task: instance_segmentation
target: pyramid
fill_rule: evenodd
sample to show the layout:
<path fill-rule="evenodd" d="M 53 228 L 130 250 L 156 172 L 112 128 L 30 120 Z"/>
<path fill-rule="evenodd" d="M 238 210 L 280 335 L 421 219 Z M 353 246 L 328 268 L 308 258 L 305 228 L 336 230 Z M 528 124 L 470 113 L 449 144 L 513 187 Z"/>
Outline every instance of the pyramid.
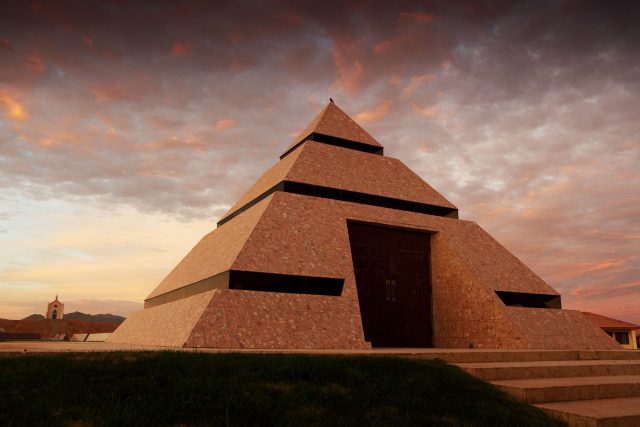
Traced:
<path fill-rule="evenodd" d="M 418 347 L 518 349 L 620 349 L 616 343 L 578 311 L 561 309 L 561 296 L 474 222 L 458 219 L 458 208 L 397 159 L 383 156 L 383 146 L 331 101 L 279 158 L 219 220 L 215 229 L 201 239 L 145 300 L 144 309 L 130 316 L 108 339 L 113 343 L 173 347 L 247 348 L 364 349 L 375 347 Z"/>

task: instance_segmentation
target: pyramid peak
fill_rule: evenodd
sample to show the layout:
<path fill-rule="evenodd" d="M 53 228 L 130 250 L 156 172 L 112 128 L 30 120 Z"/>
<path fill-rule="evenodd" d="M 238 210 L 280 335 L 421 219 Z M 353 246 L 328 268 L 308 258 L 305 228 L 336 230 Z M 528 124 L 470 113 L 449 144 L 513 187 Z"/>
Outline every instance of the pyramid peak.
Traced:
<path fill-rule="evenodd" d="M 280 158 L 283 158 L 306 140 L 313 140 L 317 142 L 325 143 L 377 154 L 383 154 L 383 146 L 341 109 L 336 105 L 332 98 L 329 98 L 329 102 L 308 125 L 294 140 Z"/>

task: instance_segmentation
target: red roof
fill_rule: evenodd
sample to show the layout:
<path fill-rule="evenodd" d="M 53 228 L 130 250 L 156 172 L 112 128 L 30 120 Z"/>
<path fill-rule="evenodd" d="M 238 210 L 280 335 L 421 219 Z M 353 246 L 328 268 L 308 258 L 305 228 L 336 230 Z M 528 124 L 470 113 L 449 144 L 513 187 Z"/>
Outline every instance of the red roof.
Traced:
<path fill-rule="evenodd" d="M 585 315 L 599 327 L 603 329 L 611 329 L 628 330 L 632 330 L 640 328 L 640 326 L 634 324 L 593 313 L 587 312 L 583 312 L 584 316 Z"/>

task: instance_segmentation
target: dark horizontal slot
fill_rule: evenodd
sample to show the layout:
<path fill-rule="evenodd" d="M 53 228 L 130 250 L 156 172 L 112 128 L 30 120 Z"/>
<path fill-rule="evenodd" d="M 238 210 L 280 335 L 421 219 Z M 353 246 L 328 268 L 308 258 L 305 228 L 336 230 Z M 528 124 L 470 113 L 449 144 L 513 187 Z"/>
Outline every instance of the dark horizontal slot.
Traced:
<path fill-rule="evenodd" d="M 40 340 L 41 338 L 41 334 L 35 333 L 0 333 L 0 341 L 5 340 Z"/>
<path fill-rule="evenodd" d="M 538 294 L 501 291 L 495 291 L 498 296 L 506 306 L 511 306 L 535 308 L 546 308 L 561 309 L 561 296 L 557 295 Z"/>
<path fill-rule="evenodd" d="M 450 208 L 380 196 L 357 192 L 337 189 L 309 184 L 288 181 L 284 181 L 284 192 L 313 196 L 363 204 L 426 214 L 438 216 L 446 216 L 457 212 L 457 209 Z"/>
<path fill-rule="evenodd" d="M 269 189 L 249 202 L 242 206 L 232 213 L 226 217 L 222 219 L 217 222 L 217 226 L 220 226 L 250 208 L 270 195 L 276 191 L 282 191 L 284 187 L 284 180 Z"/>
<path fill-rule="evenodd" d="M 218 221 L 217 225 L 220 226 L 251 207 L 274 192 L 278 191 L 344 201 L 388 208 L 425 214 L 437 216 L 445 216 L 457 218 L 457 209 L 421 203 L 362 193 L 309 184 L 300 183 L 291 181 L 282 181 L 240 208 L 225 218 Z"/>
<path fill-rule="evenodd" d="M 316 133 L 312 133 L 281 155 L 279 159 L 282 159 L 306 141 L 309 140 L 326 144 L 355 150 L 379 155 L 383 155 L 383 147 L 379 147 L 350 140 L 327 135 Z"/>
<path fill-rule="evenodd" d="M 306 294 L 335 296 L 340 296 L 342 292 L 344 281 L 343 279 L 277 274 L 230 270 L 229 289 L 285 293 Z"/>

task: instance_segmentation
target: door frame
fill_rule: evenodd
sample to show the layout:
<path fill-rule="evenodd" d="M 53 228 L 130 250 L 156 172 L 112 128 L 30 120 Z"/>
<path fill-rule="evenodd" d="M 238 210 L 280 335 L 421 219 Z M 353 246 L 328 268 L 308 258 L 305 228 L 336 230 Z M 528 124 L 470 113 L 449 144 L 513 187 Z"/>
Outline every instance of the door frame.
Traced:
<path fill-rule="evenodd" d="M 414 224 L 392 223 L 384 223 L 355 219 L 347 218 L 345 222 L 347 240 L 349 244 L 349 252 L 351 256 L 351 270 L 353 274 L 354 282 L 356 289 L 355 295 L 358 302 L 359 313 L 362 318 L 362 309 L 360 305 L 360 301 L 357 288 L 357 280 L 355 276 L 355 267 L 353 263 L 353 257 L 351 249 L 351 241 L 349 237 L 348 227 L 350 223 L 390 229 L 408 231 L 428 235 L 429 241 L 429 254 L 428 258 L 429 266 L 429 285 L 428 294 L 430 306 L 429 315 L 430 319 L 429 330 L 431 341 L 431 347 L 424 348 L 435 348 L 434 323 L 433 294 L 433 267 L 431 255 L 433 251 L 433 236 L 439 231 L 429 228 L 415 228 L 419 226 Z M 361 320 L 363 336 L 364 336 L 364 325 Z"/>

